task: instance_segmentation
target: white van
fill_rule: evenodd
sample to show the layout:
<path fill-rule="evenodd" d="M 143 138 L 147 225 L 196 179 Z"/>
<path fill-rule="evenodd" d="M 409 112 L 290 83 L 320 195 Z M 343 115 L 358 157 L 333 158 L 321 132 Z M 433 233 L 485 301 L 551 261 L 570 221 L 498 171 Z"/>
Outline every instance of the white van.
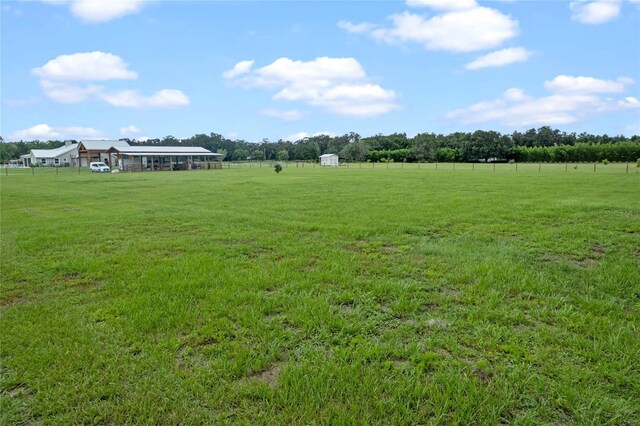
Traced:
<path fill-rule="evenodd" d="M 93 172 L 110 172 L 110 169 L 108 165 L 107 165 L 103 162 L 91 162 L 90 165 L 90 171 Z"/>

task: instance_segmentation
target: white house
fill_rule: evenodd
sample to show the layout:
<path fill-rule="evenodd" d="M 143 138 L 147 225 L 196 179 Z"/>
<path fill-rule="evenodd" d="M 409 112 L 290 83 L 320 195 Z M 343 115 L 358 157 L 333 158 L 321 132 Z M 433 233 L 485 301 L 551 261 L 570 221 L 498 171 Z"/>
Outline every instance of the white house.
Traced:
<path fill-rule="evenodd" d="M 339 166 L 339 164 L 338 155 L 334 154 L 324 154 L 319 157 L 320 159 L 320 165 L 323 166 L 331 166 L 335 167 Z"/>
<path fill-rule="evenodd" d="M 66 166 L 76 166 L 76 160 L 78 156 L 78 144 L 66 141 L 64 146 L 53 149 L 32 149 L 29 154 L 22 155 L 20 158 L 24 167 L 28 167 L 33 165 L 61 167 Z"/>

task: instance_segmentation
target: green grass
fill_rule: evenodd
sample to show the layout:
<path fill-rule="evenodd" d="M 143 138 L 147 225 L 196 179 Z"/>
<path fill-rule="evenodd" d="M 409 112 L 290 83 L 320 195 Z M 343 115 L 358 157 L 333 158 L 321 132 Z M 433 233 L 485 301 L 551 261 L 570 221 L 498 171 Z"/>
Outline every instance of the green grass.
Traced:
<path fill-rule="evenodd" d="M 456 166 L 413 165 L 352 165 L 336 170 L 290 164 L 279 175 L 266 165 L 213 171 L 91 175 L 70 170 L 13 170 L 1 175 L 2 290 L 0 296 L 0 416 L 3 424 L 141 423 L 446 424 L 639 424 L 640 417 L 640 176 L 634 166 L 626 174 L 625 165 L 574 166 L 534 165 L 497 165 Z"/>

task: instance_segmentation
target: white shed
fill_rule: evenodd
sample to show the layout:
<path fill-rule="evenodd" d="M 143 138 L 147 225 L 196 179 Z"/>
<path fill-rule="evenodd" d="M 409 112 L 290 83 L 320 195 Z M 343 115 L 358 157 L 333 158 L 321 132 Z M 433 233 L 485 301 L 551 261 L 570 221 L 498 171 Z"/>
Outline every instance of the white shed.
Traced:
<path fill-rule="evenodd" d="M 320 159 L 320 165 L 323 166 L 329 166 L 338 167 L 339 165 L 339 159 L 338 155 L 334 154 L 324 154 L 319 157 Z"/>

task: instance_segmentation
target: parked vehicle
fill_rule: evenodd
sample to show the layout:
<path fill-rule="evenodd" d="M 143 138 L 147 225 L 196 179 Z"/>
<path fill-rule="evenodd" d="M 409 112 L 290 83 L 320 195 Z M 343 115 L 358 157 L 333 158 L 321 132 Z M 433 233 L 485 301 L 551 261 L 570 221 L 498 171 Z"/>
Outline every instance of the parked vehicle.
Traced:
<path fill-rule="evenodd" d="M 93 172 L 110 172 L 110 167 L 106 164 L 103 162 L 91 162 L 90 165 L 90 171 Z"/>

